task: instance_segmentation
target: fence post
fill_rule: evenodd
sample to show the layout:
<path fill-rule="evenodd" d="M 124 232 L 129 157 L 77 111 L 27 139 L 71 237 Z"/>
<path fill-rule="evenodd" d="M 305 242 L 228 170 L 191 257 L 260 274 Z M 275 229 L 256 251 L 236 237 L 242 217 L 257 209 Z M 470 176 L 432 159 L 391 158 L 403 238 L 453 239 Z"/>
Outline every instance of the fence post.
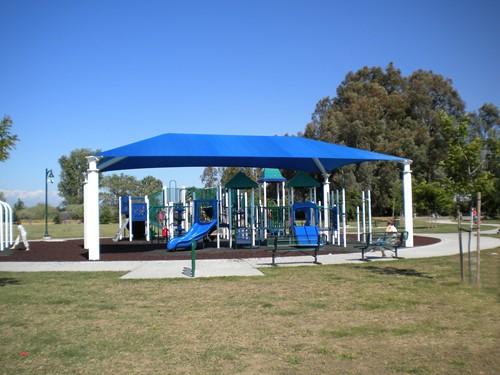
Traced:
<path fill-rule="evenodd" d="M 480 236 L 481 214 L 481 192 L 477 192 L 477 230 L 476 237 L 477 241 L 476 252 L 476 283 L 479 287 L 480 281 Z"/>
<path fill-rule="evenodd" d="M 191 244 L 191 276 L 194 277 L 195 277 L 196 265 L 196 240 L 193 240 Z"/>
<path fill-rule="evenodd" d="M 457 210 L 458 222 L 459 249 L 460 261 L 460 272 L 461 282 L 465 281 L 464 280 L 464 273 L 463 254 L 462 237 L 462 233 L 461 222 L 462 218 L 460 210 Z"/>

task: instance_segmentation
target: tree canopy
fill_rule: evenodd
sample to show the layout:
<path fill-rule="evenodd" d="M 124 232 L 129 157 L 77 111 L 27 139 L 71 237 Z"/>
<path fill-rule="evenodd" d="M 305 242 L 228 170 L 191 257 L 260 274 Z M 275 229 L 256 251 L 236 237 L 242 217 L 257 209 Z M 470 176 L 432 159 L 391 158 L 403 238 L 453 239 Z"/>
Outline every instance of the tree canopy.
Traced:
<path fill-rule="evenodd" d="M 405 77 L 391 62 L 385 69 L 378 67 L 365 67 L 355 72 L 350 72 L 337 89 L 336 96 L 323 98 L 317 104 L 310 122 L 306 125 L 303 136 L 339 144 L 402 156 L 413 160 L 412 168 L 414 177 L 417 208 L 422 213 L 440 209 L 447 213 L 454 194 L 483 190 L 485 199 L 494 202 L 495 184 L 498 190 L 498 149 L 498 108 L 491 103 L 483 105 L 477 113 L 466 114 L 464 102 L 450 80 L 431 71 L 418 70 Z M 345 167 L 334 173 L 333 182 L 352 191 L 368 188 L 372 190 L 375 213 L 386 214 L 400 195 L 400 170 L 398 166 L 387 163 L 367 163 L 362 165 Z M 491 205 L 487 209 L 498 211 L 498 205 Z M 438 201 L 447 204 L 436 205 Z"/>
<path fill-rule="evenodd" d="M 8 116 L 4 116 L 0 122 L 0 162 L 8 159 L 11 151 L 15 146 L 19 139 L 17 135 L 11 133 L 11 128 L 13 123 L 12 119 Z"/>
<path fill-rule="evenodd" d="M 476 112 L 466 113 L 464 102 L 450 79 L 431 71 L 419 69 L 406 76 L 391 62 L 387 67 L 364 67 L 354 72 L 349 72 L 336 90 L 335 96 L 322 98 L 317 103 L 310 121 L 299 135 L 318 140 L 395 155 L 413 160 L 414 200 L 416 209 L 419 214 L 439 213 L 448 215 L 454 211 L 453 206 L 458 197 L 469 196 L 481 190 L 484 204 L 482 211 L 491 216 L 500 215 L 500 120 L 500 111 L 494 103 L 485 103 Z M 391 163 L 362 163 L 341 168 L 332 175 L 333 188 L 345 187 L 348 194 L 348 205 L 358 205 L 360 190 L 371 189 L 374 215 L 399 214 L 401 207 L 401 167 Z M 206 187 L 226 182 L 237 168 L 209 168 L 204 170 L 201 178 Z M 284 175 L 290 176 L 291 171 L 283 171 Z"/>
<path fill-rule="evenodd" d="M 145 196 L 162 190 L 163 184 L 160 180 L 152 176 L 147 176 L 140 180 L 135 177 L 121 173 L 122 174 L 114 174 L 102 177 L 102 185 L 103 191 L 101 195 L 103 206 L 117 206 L 119 196 L 124 196 L 128 195 L 135 196 Z"/>
<path fill-rule="evenodd" d="M 85 180 L 88 167 L 88 163 L 85 157 L 97 154 L 98 151 L 85 148 L 72 150 L 69 156 L 64 155 L 59 158 L 59 163 L 61 168 L 60 179 L 58 186 L 59 193 L 63 197 L 65 205 L 74 204 L 83 204 L 83 184 Z"/>

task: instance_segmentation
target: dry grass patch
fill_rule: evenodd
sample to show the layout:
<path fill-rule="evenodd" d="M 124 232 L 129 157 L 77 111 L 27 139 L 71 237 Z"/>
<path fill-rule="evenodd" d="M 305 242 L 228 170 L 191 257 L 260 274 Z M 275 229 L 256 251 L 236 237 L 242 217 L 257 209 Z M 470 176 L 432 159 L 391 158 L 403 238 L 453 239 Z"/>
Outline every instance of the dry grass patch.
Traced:
<path fill-rule="evenodd" d="M 0 273 L 0 366 L 5 373 L 146 374 L 320 374 L 344 373 L 363 374 L 493 373 L 500 365 L 496 352 L 500 327 L 497 278 L 498 256 L 491 255 L 494 251 L 483 253 L 483 286 L 480 290 L 457 283 L 457 257 L 350 265 L 265 269 L 266 277 L 181 280 L 120 280 L 118 273 Z"/>

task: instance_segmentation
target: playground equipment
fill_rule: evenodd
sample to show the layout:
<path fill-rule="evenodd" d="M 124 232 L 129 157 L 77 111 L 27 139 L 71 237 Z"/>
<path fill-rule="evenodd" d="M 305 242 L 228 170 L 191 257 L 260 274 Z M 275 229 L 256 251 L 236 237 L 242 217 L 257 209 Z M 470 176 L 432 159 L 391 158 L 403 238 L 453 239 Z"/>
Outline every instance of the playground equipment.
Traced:
<path fill-rule="evenodd" d="M 125 229 L 127 229 L 129 233 L 129 241 L 131 241 L 135 238 L 144 238 L 148 241 L 150 240 L 149 231 L 149 200 L 147 196 L 143 197 L 121 196 L 119 199 L 119 228 L 117 234 L 113 237 L 113 241 L 117 241 L 122 239 L 124 234 Z"/>
<path fill-rule="evenodd" d="M 362 191 L 361 195 L 362 207 L 361 212 L 362 216 L 361 221 L 361 229 L 359 215 L 360 211 L 358 206 L 357 208 L 357 235 L 358 241 L 366 242 L 367 236 L 371 236 L 372 232 L 372 226 L 371 203 L 371 190 Z M 362 231 L 360 232 L 360 228 Z"/>
<path fill-rule="evenodd" d="M 228 227 L 230 235 L 229 240 L 229 247 L 246 246 L 255 246 L 256 242 L 256 223 L 255 200 L 255 190 L 259 185 L 240 170 L 232 179 L 226 183 L 225 187 L 228 195 Z M 250 199 L 248 193 L 250 190 Z"/>
<path fill-rule="evenodd" d="M 0 201 L 0 251 L 7 249 L 13 244 L 13 212 L 11 207 L 7 202 Z"/>
<path fill-rule="evenodd" d="M 321 239 L 322 244 L 331 243 L 338 246 L 347 246 L 347 225 L 346 194 L 344 189 L 328 191 L 327 207 L 317 200 L 320 183 L 304 172 L 299 172 L 287 182 L 279 170 L 265 169 L 260 185 L 240 171 L 226 185 L 208 189 L 178 188 L 174 179 L 160 191 L 145 197 L 120 197 L 119 206 L 120 213 L 119 228 L 115 240 L 121 239 L 126 231 L 130 228 L 128 240 L 143 238 L 150 240 L 164 241 L 167 250 L 186 249 L 190 247 L 193 241 L 198 242 L 213 233 L 216 237 L 216 247 L 220 248 L 222 240 L 227 241 L 225 245 L 231 247 L 268 245 L 269 238 L 296 242 L 298 247 L 312 245 Z M 358 237 L 365 233 L 371 233 L 371 208 L 370 191 L 362 193 L 362 208 L 363 228 L 361 233 L 360 222 L 360 210 L 357 206 Z M 366 230 L 366 210 L 368 210 L 368 230 Z M 275 199 L 269 198 L 268 187 L 270 190 Z M 207 222 L 205 216 L 211 217 Z M 256 198 L 255 189 L 259 192 Z M 365 234 L 362 241 L 366 240 Z"/>
<path fill-rule="evenodd" d="M 190 229 L 185 234 L 172 238 L 167 245 L 167 250 L 174 250 L 184 248 L 191 248 L 193 241 L 198 241 L 202 240 L 218 227 L 218 204 L 216 199 L 212 200 L 194 200 L 194 222 Z"/>
<path fill-rule="evenodd" d="M 259 184 L 262 184 L 263 190 L 263 203 L 260 198 L 260 189 L 259 192 L 259 206 L 263 206 L 264 210 L 271 210 L 271 215 L 262 215 L 263 225 L 258 227 L 268 228 L 268 220 L 271 219 L 271 231 L 274 232 L 282 230 L 285 226 L 285 208 L 286 204 L 285 195 L 285 188 L 286 178 L 283 177 L 279 169 L 264 168 L 262 177 L 258 180 Z M 267 190 L 268 184 L 276 184 L 275 191 L 276 189 L 276 198 L 275 205 L 271 205 L 268 201 Z M 265 239 L 267 238 L 268 231 L 266 230 L 259 234 Z M 281 207 L 281 203 L 283 203 L 283 209 L 273 210 L 274 207 L 278 208 Z M 280 194 L 281 196 L 281 202 L 280 199 Z"/>
<path fill-rule="evenodd" d="M 306 202 L 294 203 L 292 207 L 292 230 L 295 240 L 296 246 L 309 246 L 318 244 L 320 236 L 318 222 L 319 224 L 319 214 L 318 207 L 314 202 Z"/>
<path fill-rule="evenodd" d="M 115 241 L 122 240 L 127 229 L 129 242 L 135 239 L 144 239 L 149 241 L 153 238 L 157 239 L 162 238 L 168 239 L 169 235 L 182 235 L 185 231 L 189 229 L 189 217 L 190 207 L 186 205 L 186 187 L 178 188 L 175 181 L 171 180 L 168 187 L 164 187 L 161 191 L 143 197 L 119 196 L 119 228 L 113 240 Z"/>
<path fill-rule="evenodd" d="M 343 188 L 340 190 L 336 190 L 331 192 L 331 197 L 330 201 L 332 205 L 330 209 L 330 223 L 329 228 L 331 236 L 332 244 L 336 242 L 337 246 L 341 246 L 341 241 L 343 247 L 347 247 L 347 234 L 346 211 L 346 206 L 345 189 Z"/>

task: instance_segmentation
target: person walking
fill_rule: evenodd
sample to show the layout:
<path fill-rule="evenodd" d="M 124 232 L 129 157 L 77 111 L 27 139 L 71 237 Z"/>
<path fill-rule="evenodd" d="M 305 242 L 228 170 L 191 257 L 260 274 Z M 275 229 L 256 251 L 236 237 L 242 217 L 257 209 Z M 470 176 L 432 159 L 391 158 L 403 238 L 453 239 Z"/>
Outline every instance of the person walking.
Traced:
<path fill-rule="evenodd" d="M 20 242 L 21 240 L 23 243 L 25 248 L 25 252 L 30 250 L 29 243 L 27 239 L 27 233 L 24 227 L 20 221 L 17 221 L 18 235 L 11 249 L 15 249 Z"/>

